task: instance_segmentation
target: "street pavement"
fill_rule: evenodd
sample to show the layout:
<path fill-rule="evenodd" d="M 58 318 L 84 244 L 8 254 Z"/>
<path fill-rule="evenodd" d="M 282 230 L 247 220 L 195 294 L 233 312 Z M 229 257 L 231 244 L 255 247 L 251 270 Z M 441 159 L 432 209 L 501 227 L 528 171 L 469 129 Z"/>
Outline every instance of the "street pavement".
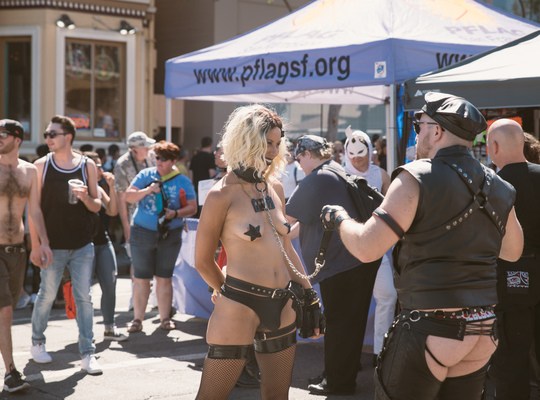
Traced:
<path fill-rule="evenodd" d="M 75 320 L 68 320 L 63 309 L 53 309 L 46 334 L 47 338 L 47 350 L 54 359 L 51 364 L 36 364 L 30 358 L 31 328 L 31 307 L 15 311 L 14 318 L 13 335 L 15 364 L 31 384 L 30 388 L 22 392 L 10 394 L 5 391 L 0 393 L 0 399 L 38 400 L 77 399 L 84 400 L 88 399 L 139 400 L 173 399 L 186 400 L 195 398 L 200 380 L 203 360 L 207 349 L 205 341 L 206 320 L 176 313 L 174 319 L 178 329 L 168 332 L 160 330 L 157 310 L 148 309 L 143 332 L 130 335 L 129 340 L 124 342 L 104 341 L 102 320 L 99 308 L 101 292 L 97 283 L 93 288 L 95 316 L 94 321 L 94 336 L 100 363 L 103 369 L 103 375 L 91 376 L 81 371 L 77 340 L 78 332 Z M 356 394 L 352 396 L 317 396 L 309 394 L 307 387 L 308 378 L 319 374 L 323 368 L 323 342 L 303 341 L 298 343 L 292 385 L 288 396 L 293 400 L 316 399 L 365 400 L 373 398 L 373 378 L 372 355 L 365 352 L 362 359 L 363 370 L 358 373 Z M 124 333 L 132 315 L 127 309 L 132 285 L 127 277 L 120 277 L 117 287 L 117 324 Z M 235 400 L 260 399 L 258 389 L 236 388 L 229 398 Z M 0 373 L 4 373 L 3 364 Z"/>

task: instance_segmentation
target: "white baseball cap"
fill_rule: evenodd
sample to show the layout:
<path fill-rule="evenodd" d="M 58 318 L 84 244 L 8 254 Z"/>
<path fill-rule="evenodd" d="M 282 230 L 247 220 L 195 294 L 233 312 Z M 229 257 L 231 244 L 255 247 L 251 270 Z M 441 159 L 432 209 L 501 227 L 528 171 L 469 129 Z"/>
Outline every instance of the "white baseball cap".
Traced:
<path fill-rule="evenodd" d="M 127 143 L 128 147 L 148 147 L 152 146 L 156 141 L 155 140 L 148 137 L 145 132 L 139 131 L 137 131 L 132 133 L 128 136 Z"/>

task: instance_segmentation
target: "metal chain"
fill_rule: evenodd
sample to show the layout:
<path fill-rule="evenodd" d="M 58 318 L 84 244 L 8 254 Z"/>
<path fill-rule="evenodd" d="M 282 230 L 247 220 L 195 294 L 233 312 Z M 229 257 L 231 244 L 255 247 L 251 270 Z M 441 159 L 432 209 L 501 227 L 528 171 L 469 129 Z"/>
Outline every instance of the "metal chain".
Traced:
<path fill-rule="evenodd" d="M 256 185 L 256 189 L 262 194 L 264 205 L 264 209 L 267 215 L 270 224 L 274 233 L 274 235 L 284 258 L 293 273 L 302 279 L 309 280 L 317 275 L 326 262 L 324 262 L 321 264 L 315 260 L 315 265 L 316 267 L 313 273 L 309 275 L 306 275 L 297 270 L 288 256 L 285 250 L 282 242 L 275 226 L 273 222 L 269 208 L 266 201 L 266 197 L 264 192 L 266 188 L 262 190 L 259 190 Z"/>

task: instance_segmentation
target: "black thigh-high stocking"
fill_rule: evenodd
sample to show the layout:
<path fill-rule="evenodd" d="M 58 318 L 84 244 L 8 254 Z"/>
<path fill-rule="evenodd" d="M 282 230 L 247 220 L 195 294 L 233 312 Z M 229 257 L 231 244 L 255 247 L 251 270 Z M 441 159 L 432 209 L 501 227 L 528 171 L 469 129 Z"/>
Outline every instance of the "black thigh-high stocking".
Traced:
<path fill-rule="evenodd" d="M 280 400 L 288 398 L 288 392 L 291 384 L 293 367 L 295 355 L 296 345 L 291 346 L 278 352 L 270 353 L 263 353 L 255 352 L 261 375 L 261 396 L 263 400 Z"/>
<path fill-rule="evenodd" d="M 216 359 L 207 357 L 204 362 L 202 377 L 196 400 L 214 400 L 227 399 L 229 394 L 234 387 L 246 363 L 246 359 Z"/>

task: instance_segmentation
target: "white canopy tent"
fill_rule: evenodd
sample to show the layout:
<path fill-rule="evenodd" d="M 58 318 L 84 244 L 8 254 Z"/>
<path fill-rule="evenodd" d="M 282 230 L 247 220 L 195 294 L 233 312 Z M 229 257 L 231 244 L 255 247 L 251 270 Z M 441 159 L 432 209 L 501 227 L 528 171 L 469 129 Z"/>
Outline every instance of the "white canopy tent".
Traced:
<path fill-rule="evenodd" d="M 390 169 L 395 166 L 396 129 L 394 125 L 396 108 L 394 85 L 429 71 L 438 69 L 523 36 L 540 28 L 532 23 L 473 0 L 317 0 L 295 12 L 258 29 L 216 45 L 171 59 L 166 62 L 165 93 L 167 100 L 167 138 L 170 138 L 170 98 L 220 101 L 319 103 L 326 104 L 389 104 L 387 115 L 388 164 Z"/>
<path fill-rule="evenodd" d="M 466 98 L 479 108 L 528 107 L 540 107 L 540 30 L 529 35 L 471 58 L 442 70 L 425 74 L 415 79 L 405 82 L 406 92 L 405 108 L 414 110 L 420 107 L 425 93 L 429 91 L 449 92 Z"/>

